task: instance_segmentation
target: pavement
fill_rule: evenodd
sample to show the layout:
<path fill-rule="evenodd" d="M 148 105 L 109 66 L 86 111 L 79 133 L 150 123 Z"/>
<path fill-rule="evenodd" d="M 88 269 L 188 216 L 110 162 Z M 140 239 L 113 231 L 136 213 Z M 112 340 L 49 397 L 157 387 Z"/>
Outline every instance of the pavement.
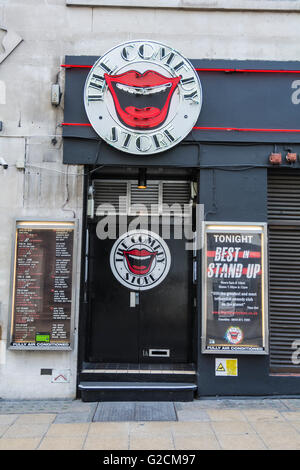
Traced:
<path fill-rule="evenodd" d="M 202 399 L 191 402 L 161 403 L 134 402 L 114 403 L 85 403 L 79 400 L 13 401 L 0 400 L 0 450 L 169 450 L 300 450 L 300 398 L 252 398 L 250 399 Z"/>

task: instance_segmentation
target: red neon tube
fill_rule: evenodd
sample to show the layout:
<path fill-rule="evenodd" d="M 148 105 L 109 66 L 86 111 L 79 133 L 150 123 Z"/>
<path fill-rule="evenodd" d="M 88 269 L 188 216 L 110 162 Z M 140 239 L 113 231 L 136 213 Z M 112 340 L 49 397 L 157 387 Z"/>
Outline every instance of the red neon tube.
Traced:
<path fill-rule="evenodd" d="M 216 127 L 200 126 L 196 126 L 192 128 L 194 129 L 192 130 L 198 130 L 229 131 L 250 132 L 288 132 L 286 133 L 293 132 L 300 132 L 300 129 L 285 129 L 265 128 L 246 128 L 226 127 Z"/>
<path fill-rule="evenodd" d="M 219 127 L 199 126 L 195 126 L 194 125 L 193 130 L 198 130 L 219 131 L 227 131 L 248 132 L 275 132 L 296 133 L 300 133 L 300 129 L 290 129 L 256 128 L 248 128 L 226 127 Z M 91 124 L 89 123 L 70 123 L 64 122 L 60 124 L 63 126 L 91 126 Z"/>
<path fill-rule="evenodd" d="M 61 125 L 64 126 L 91 126 L 91 124 L 89 123 L 70 123 L 62 122 Z"/>
<path fill-rule="evenodd" d="M 270 69 L 272 70 L 264 69 L 245 69 L 223 68 L 195 68 L 196 71 L 211 72 L 226 72 L 247 73 L 287 73 L 291 74 L 296 73 L 300 73 L 300 70 L 282 70 Z M 90 69 L 94 66 L 90 65 L 85 65 L 65 64 L 61 64 L 61 67 L 68 68 L 86 68 Z"/>

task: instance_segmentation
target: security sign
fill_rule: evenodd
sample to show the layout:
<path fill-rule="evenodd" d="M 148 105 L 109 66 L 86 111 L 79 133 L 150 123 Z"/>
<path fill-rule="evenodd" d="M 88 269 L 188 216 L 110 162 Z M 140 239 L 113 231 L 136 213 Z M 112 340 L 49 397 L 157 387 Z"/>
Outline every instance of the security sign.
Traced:
<path fill-rule="evenodd" d="M 110 256 L 110 263 L 113 274 L 120 283 L 126 287 L 133 290 L 147 290 L 155 287 L 163 281 L 169 272 L 171 261 L 171 256 L 168 246 L 162 238 L 153 232 L 145 230 L 133 230 L 122 235 L 113 245 Z"/>
<path fill-rule="evenodd" d="M 215 376 L 238 376 L 238 361 L 239 360 L 235 359 L 216 358 L 215 361 Z"/>
<path fill-rule="evenodd" d="M 122 44 L 105 53 L 93 66 L 87 78 L 84 93 L 84 102 L 87 115 L 92 126 L 102 139 L 117 149 L 128 153 L 148 155 L 164 151 L 179 143 L 192 129 L 200 113 L 202 102 L 202 96 L 201 85 L 197 74 L 190 62 L 174 49 L 154 41 L 131 41 Z"/>

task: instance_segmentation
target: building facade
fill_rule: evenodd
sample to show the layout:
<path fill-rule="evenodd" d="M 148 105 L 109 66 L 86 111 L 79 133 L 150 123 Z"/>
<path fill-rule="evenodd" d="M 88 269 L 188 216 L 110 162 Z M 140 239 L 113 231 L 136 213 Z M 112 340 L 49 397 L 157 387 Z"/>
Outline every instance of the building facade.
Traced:
<path fill-rule="evenodd" d="M 299 307 L 299 153 L 300 68 L 297 39 L 300 8 L 299 1 L 157 2 L 150 7 L 143 2 L 87 0 L 1 1 L 0 6 L 0 29 L 2 45 L 0 56 L 0 160 L 1 196 L 0 301 L 0 397 L 4 399 L 73 398 L 80 395 L 83 399 L 190 399 L 194 397 L 224 395 L 298 395 L 299 385 L 298 345 L 300 320 Z M 123 57 L 130 59 L 138 40 L 138 61 L 150 60 L 152 44 L 167 45 L 160 56 L 166 65 L 174 49 L 186 59 L 200 79 L 201 107 L 190 128 L 184 131 L 186 113 L 177 127 L 183 132 L 177 143 L 171 127 L 161 132 L 160 123 L 152 124 L 158 131 L 152 139 L 152 155 L 148 138 L 135 137 L 135 152 L 127 150 L 134 137 L 120 136 L 118 148 L 114 124 L 108 139 L 101 137 L 84 101 L 84 88 L 88 76 L 96 91 L 89 100 L 97 104 L 103 80 L 89 75 L 98 59 L 121 44 L 127 44 Z M 155 225 L 144 227 L 147 239 L 131 234 L 134 204 L 155 205 Z M 108 203 L 118 229 L 118 236 L 100 240 L 99 233 L 107 221 L 103 205 Z M 188 210 L 183 218 L 177 212 L 168 226 L 169 236 L 164 238 L 164 203 Z M 152 81 L 146 83 L 124 80 L 120 88 L 134 88 L 173 87 L 165 81 Z M 186 250 L 186 240 L 175 235 L 178 226 L 198 235 L 198 245 Z M 179 61 L 186 100 L 195 102 L 190 74 L 184 77 Z M 128 271 L 116 270 L 121 243 Z M 158 115 L 154 106 L 148 111 L 155 119 Z M 117 71 L 108 68 L 105 72 L 114 77 Z M 155 274 L 154 267 L 165 266 Z"/>

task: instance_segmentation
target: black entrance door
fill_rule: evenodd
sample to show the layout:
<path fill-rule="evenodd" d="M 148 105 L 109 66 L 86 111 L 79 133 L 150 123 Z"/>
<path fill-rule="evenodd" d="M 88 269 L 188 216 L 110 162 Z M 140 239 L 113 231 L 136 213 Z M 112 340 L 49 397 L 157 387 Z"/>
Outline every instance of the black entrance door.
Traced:
<path fill-rule="evenodd" d="M 96 224 L 90 224 L 89 269 L 89 290 L 90 306 L 88 340 L 88 361 L 112 363 L 143 363 L 147 362 L 176 363 L 186 363 L 192 361 L 192 252 L 185 249 L 185 240 L 178 237 L 178 226 L 171 225 L 169 239 L 162 240 L 158 233 L 153 231 L 139 238 L 136 233 L 125 234 L 118 240 L 100 240 L 96 233 Z"/>

